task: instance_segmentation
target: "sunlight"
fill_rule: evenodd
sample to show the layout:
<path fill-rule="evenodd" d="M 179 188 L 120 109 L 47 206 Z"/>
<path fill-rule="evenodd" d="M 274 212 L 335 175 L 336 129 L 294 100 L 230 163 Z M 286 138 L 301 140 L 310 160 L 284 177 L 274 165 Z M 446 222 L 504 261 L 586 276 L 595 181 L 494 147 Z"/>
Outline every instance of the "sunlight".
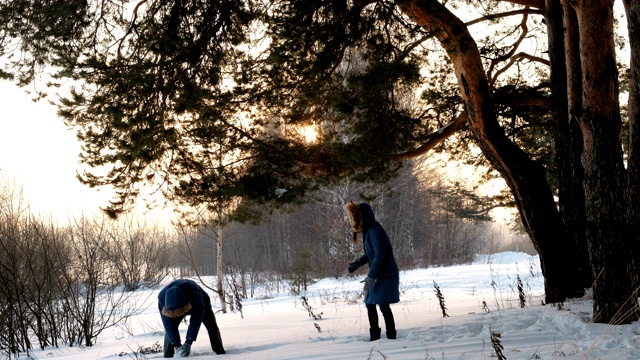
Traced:
<path fill-rule="evenodd" d="M 309 143 L 314 143 L 316 140 L 318 135 L 316 130 L 315 125 L 309 125 L 304 127 L 302 133 L 306 142 Z"/>

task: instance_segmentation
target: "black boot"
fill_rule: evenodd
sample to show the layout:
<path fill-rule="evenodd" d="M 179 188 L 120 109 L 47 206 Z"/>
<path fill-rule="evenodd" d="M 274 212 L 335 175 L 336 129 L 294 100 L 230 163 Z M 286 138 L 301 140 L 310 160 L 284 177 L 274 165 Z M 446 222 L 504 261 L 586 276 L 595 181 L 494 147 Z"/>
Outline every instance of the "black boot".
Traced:
<path fill-rule="evenodd" d="M 168 337 L 165 335 L 164 339 L 163 348 L 163 354 L 164 358 L 173 358 L 175 351 L 173 346 L 170 342 Z"/>
<path fill-rule="evenodd" d="M 375 341 L 380 339 L 381 329 L 379 328 L 370 328 L 370 341 Z"/>
<path fill-rule="evenodd" d="M 396 334 L 395 322 L 393 314 L 389 305 L 384 303 L 383 305 L 379 305 L 385 321 L 387 338 L 390 339 L 396 339 L 397 333 Z"/>
<path fill-rule="evenodd" d="M 226 353 L 223 346 L 219 331 L 218 333 L 211 334 L 210 332 L 209 337 L 212 349 L 217 355 L 221 355 Z"/>

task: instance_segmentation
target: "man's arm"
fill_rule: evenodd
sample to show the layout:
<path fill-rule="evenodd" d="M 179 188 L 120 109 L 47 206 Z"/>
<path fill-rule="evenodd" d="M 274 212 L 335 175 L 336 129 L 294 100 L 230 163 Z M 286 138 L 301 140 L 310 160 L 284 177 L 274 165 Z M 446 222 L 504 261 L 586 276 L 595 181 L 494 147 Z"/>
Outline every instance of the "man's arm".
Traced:
<path fill-rule="evenodd" d="M 199 307 L 201 308 L 192 311 L 185 341 L 190 344 L 197 339 L 197 336 L 203 320 L 204 314 L 204 307 Z"/>
<path fill-rule="evenodd" d="M 163 315 L 161 315 L 162 322 L 165 330 L 165 333 L 168 338 L 170 342 L 173 346 L 180 346 L 181 344 L 180 335 L 178 330 L 178 326 L 175 326 L 176 324 L 175 320 L 168 318 Z"/>

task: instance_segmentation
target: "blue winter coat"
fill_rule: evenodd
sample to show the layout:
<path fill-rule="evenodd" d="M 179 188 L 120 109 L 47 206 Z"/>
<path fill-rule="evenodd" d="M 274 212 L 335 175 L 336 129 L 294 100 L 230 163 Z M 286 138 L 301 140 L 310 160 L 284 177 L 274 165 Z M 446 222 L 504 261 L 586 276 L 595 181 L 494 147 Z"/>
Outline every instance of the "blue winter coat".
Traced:
<path fill-rule="evenodd" d="M 399 269 L 395 260 L 390 240 L 385 230 L 376 220 L 372 209 L 370 205 L 362 202 L 359 206 L 362 218 L 362 224 L 364 248 L 365 254 L 358 261 L 363 264 L 369 262 L 370 268 L 367 277 L 377 280 L 366 294 L 364 300 L 366 304 L 391 304 L 399 302 Z"/>
<path fill-rule="evenodd" d="M 158 305 L 166 334 L 173 345 L 180 344 L 180 336 L 177 327 L 172 326 L 172 322 L 176 320 L 162 315 L 163 307 L 167 310 L 173 310 L 182 308 L 188 304 L 192 307 L 181 318 L 190 314 L 190 320 L 185 341 L 191 342 L 196 340 L 201 325 L 204 317 L 205 306 L 210 306 L 210 299 L 206 292 L 192 280 L 184 279 L 178 279 L 170 283 L 161 290 L 158 296 Z"/>

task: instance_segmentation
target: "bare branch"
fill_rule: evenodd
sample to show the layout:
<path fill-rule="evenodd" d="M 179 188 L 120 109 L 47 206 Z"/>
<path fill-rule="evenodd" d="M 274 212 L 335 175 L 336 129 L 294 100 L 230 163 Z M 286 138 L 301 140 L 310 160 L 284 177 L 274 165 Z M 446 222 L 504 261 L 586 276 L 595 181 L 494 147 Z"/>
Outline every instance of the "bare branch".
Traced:
<path fill-rule="evenodd" d="M 496 99 L 496 103 L 512 107 L 516 106 L 525 107 L 523 106 L 551 109 L 552 104 L 551 99 L 538 91 L 534 92 L 529 91 L 527 92 L 520 92 L 511 96 L 505 96 L 503 95 Z"/>
<path fill-rule="evenodd" d="M 502 202 L 481 208 L 471 214 L 472 216 L 477 217 L 484 216 L 488 215 L 491 210 L 498 208 L 509 208 L 514 206 L 514 202 Z"/>
<path fill-rule="evenodd" d="M 518 15 L 529 15 L 531 14 L 544 15 L 544 10 L 538 10 L 527 8 L 523 9 L 517 10 L 507 12 L 487 15 L 477 19 L 475 19 L 465 23 L 465 25 L 470 26 L 485 21 L 489 21 L 501 18 Z"/>
<path fill-rule="evenodd" d="M 468 116 L 466 112 L 463 112 L 452 121 L 442 128 L 438 129 L 438 131 L 430 135 L 427 141 L 417 148 L 397 155 L 395 156 L 395 160 L 402 161 L 417 157 L 426 153 L 461 129 L 466 126 Z"/>
<path fill-rule="evenodd" d="M 468 116 L 466 112 L 459 115 L 452 121 L 432 134 L 428 136 L 428 140 L 418 147 L 414 149 L 393 156 L 393 160 L 398 161 L 404 161 L 425 154 L 436 146 L 455 133 L 466 126 Z M 326 160 L 325 155 L 321 153 L 314 157 L 305 160 L 297 159 L 297 171 L 305 176 L 314 177 L 323 174 L 335 174 Z M 344 170 L 338 175 L 345 176 L 349 170 Z"/>
<path fill-rule="evenodd" d="M 514 56 L 517 60 L 526 59 L 534 62 L 538 62 L 548 66 L 550 66 L 550 60 L 546 59 L 529 54 L 524 52 L 521 52 Z"/>
<path fill-rule="evenodd" d="M 428 34 L 418 39 L 414 42 L 410 44 L 402 52 L 398 57 L 400 58 L 398 59 L 403 59 L 407 57 L 411 52 L 414 49 L 425 41 L 433 37 L 433 35 L 432 34 Z"/>
<path fill-rule="evenodd" d="M 368 5 L 374 3 L 378 1 L 376 0 L 354 0 L 354 2 L 353 2 L 355 7 L 362 9 Z"/>
<path fill-rule="evenodd" d="M 512 58 L 518 48 L 522 42 L 528 35 L 528 27 L 527 25 L 528 15 L 524 14 L 522 18 L 520 25 L 522 32 L 516 42 L 511 46 L 511 50 L 507 53 L 503 55 L 491 60 L 491 64 L 487 75 L 490 79 L 489 83 L 492 88 L 498 76 L 503 73 L 515 63 L 515 60 Z M 493 70 L 498 63 L 506 60 L 511 58 L 509 63 L 499 70 L 492 77 Z"/>
<path fill-rule="evenodd" d="M 544 8 L 545 10 L 545 0 L 495 0 L 498 1 L 505 2 L 527 6 L 534 8 L 543 10 Z"/>
<path fill-rule="evenodd" d="M 121 50 L 124 42 L 126 38 L 130 35 L 136 24 L 136 23 L 138 16 L 138 11 L 141 6 L 148 1 L 146 0 L 141 0 L 136 5 L 133 11 L 133 18 L 131 22 L 131 24 L 126 33 L 120 40 L 119 42 L 118 51 L 117 49 L 118 56 L 121 56 Z"/>
<path fill-rule="evenodd" d="M 502 68 L 497 71 L 491 80 L 491 85 L 493 85 L 499 76 L 507 70 L 516 63 L 521 61 L 525 59 L 541 63 L 545 65 L 550 66 L 549 60 L 545 59 L 521 52 L 511 58 L 509 62 Z"/>

